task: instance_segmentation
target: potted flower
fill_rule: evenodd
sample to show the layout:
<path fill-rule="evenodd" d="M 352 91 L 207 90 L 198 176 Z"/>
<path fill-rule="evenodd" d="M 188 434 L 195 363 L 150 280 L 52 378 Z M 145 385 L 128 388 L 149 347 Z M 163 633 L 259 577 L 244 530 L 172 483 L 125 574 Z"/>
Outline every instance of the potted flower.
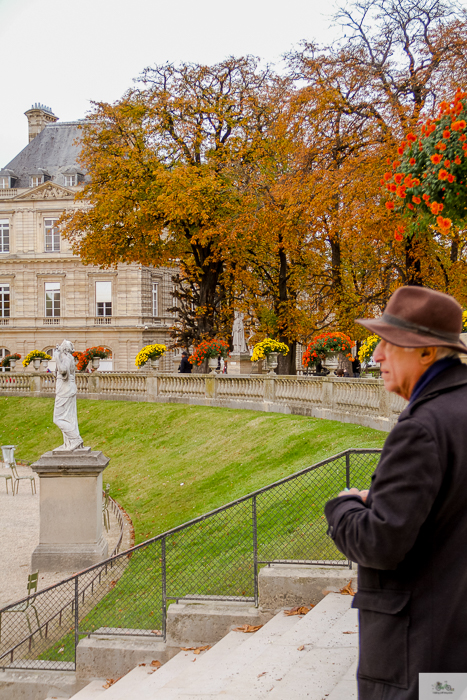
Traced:
<path fill-rule="evenodd" d="M 83 353 L 81 353 L 76 366 L 77 371 L 82 371 L 91 363 L 92 368 L 96 370 L 99 368 L 100 360 L 105 359 L 110 355 L 110 351 L 102 346 L 95 346 L 85 350 Z"/>
<path fill-rule="evenodd" d="M 51 356 L 42 351 L 34 350 L 27 354 L 22 363 L 25 368 L 32 362 L 35 370 L 39 369 L 41 364 L 41 360 L 52 360 Z"/>
<path fill-rule="evenodd" d="M 21 355 L 17 353 L 13 353 L 13 354 L 8 355 L 3 358 L 0 364 L 1 367 L 9 368 L 11 372 L 15 370 L 15 368 L 17 360 L 21 359 Z"/>
<path fill-rule="evenodd" d="M 266 359 L 267 368 L 269 369 L 269 374 L 274 374 L 274 371 L 278 364 L 278 354 L 287 355 L 289 351 L 289 347 L 285 344 L 271 338 L 265 338 L 265 339 L 254 345 L 251 361 L 254 362 L 264 359 Z"/>
<path fill-rule="evenodd" d="M 216 371 L 220 357 L 226 358 L 229 353 L 229 347 L 226 341 L 225 341 L 219 339 L 203 340 L 195 349 L 189 360 L 193 364 L 200 366 L 208 358 L 208 365 L 212 374 Z"/>
<path fill-rule="evenodd" d="M 135 366 L 140 368 L 147 363 L 149 363 L 150 368 L 157 371 L 159 368 L 160 359 L 167 349 L 166 345 L 160 344 L 149 344 L 140 350 L 135 359 Z"/>
<path fill-rule="evenodd" d="M 365 371 L 368 371 L 368 366 L 372 359 L 373 354 L 379 341 L 380 341 L 380 337 L 376 335 L 369 335 L 362 344 L 358 352 L 358 357 Z"/>
<path fill-rule="evenodd" d="M 339 332 L 325 332 L 314 337 L 302 357 L 302 363 L 304 367 L 311 367 L 319 362 L 319 360 L 338 353 L 344 353 L 348 359 L 352 360 L 351 350 L 355 343 L 351 340 L 349 336 Z"/>

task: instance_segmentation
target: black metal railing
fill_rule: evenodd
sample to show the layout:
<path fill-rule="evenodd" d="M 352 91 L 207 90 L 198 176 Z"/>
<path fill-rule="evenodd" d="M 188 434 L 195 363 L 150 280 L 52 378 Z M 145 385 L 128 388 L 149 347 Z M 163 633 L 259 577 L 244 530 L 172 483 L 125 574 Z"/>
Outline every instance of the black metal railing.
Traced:
<path fill-rule="evenodd" d="M 94 632 L 166 638 L 166 610 L 169 602 L 183 598 L 258 602 L 258 576 L 260 567 L 273 563 L 314 564 L 351 567 L 351 563 L 340 553 L 326 533 L 327 527 L 323 512 L 324 503 L 345 487 L 367 488 L 380 454 L 378 449 L 350 449 L 263 488 L 149 540 L 16 603 L 0 609 L 0 668 L 75 669 L 77 643 L 81 638 Z"/>

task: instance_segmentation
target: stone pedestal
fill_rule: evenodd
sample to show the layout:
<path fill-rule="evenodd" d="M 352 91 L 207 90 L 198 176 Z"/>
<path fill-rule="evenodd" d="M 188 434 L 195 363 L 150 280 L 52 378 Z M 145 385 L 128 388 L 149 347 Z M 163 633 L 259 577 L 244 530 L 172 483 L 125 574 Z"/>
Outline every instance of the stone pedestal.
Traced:
<path fill-rule="evenodd" d="M 46 452 L 32 466 L 33 471 L 37 473 L 40 479 L 40 541 L 33 553 L 31 563 L 32 570 L 76 572 L 93 565 L 106 558 L 108 554 L 108 546 L 102 532 L 102 473 L 110 461 L 101 451 L 93 451 L 88 447 L 69 452 L 58 450 Z"/>
<path fill-rule="evenodd" d="M 228 375 L 247 375 L 251 374 L 253 367 L 254 363 L 251 362 L 251 357 L 249 353 L 231 353 L 227 361 L 227 369 Z"/>

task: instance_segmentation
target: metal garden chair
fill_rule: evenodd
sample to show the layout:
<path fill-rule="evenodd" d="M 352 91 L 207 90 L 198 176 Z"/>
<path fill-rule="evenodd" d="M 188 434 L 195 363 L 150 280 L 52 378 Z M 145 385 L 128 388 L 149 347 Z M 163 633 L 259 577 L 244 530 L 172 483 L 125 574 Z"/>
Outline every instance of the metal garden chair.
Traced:
<path fill-rule="evenodd" d="M 36 488 L 34 475 L 25 475 L 19 476 L 17 472 L 16 466 L 16 462 L 11 462 L 10 465 L 12 473 L 14 479 L 13 488 L 13 492 L 16 485 L 16 492 L 18 495 L 19 483 L 22 480 L 30 480 L 32 494 L 37 493 Z"/>
<path fill-rule="evenodd" d="M 103 517 L 104 525 L 107 531 L 111 530 L 110 529 L 110 516 L 108 508 L 109 506 L 109 498 L 110 484 L 107 484 L 104 492 L 104 496 L 102 506 Z"/>
<path fill-rule="evenodd" d="M 12 490 L 12 494 L 14 497 L 14 485 L 13 481 L 12 476 L 11 474 L 0 474 L 0 478 L 5 478 L 6 487 L 7 495 L 8 493 L 8 481 L 11 481 Z"/>
<path fill-rule="evenodd" d="M 26 600 L 8 608 L 0 613 L 0 642 L 1 640 L 1 629 L 2 615 L 9 613 L 25 613 L 30 635 L 33 634 L 29 616 L 30 610 L 34 610 L 38 630 L 42 639 L 42 633 L 37 609 L 33 602 L 36 598 L 30 598 L 31 594 L 37 592 L 38 580 L 39 572 L 37 571 L 28 575 L 28 581 L 27 586 L 28 596 Z"/>

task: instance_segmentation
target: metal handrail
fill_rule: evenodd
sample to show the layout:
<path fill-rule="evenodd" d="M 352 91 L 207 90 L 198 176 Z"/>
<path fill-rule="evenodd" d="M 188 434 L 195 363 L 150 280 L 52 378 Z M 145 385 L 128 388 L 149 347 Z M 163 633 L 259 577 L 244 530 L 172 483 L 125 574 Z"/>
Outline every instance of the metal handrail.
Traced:
<path fill-rule="evenodd" d="M 7 650 L 0 654 L 0 668 L 7 668 L 1 661 L 10 655 L 10 663 L 13 663 L 14 652 L 26 643 L 30 652 L 33 638 L 43 631 L 47 639 L 48 629 L 52 622 L 63 615 L 65 610 L 70 609 L 74 613 L 75 649 L 75 657 L 80 634 L 90 634 L 89 630 L 79 629 L 79 605 L 84 605 L 85 597 L 91 588 L 92 597 L 96 580 L 105 576 L 125 558 L 129 560 L 138 552 L 160 542 L 161 581 L 161 600 L 162 628 L 160 632 L 152 630 L 135 630 L 134 633 L 165 638 L 166 628 L 166 608 L 168 600 L 178 600 L 181 596 L 196 600 L 198 595 L 180 596 L 174 595 L 167 591 L 167 576 L 166 543 L 174 535 L 182 533 L 199 524 L 208 522 L 216 516 L 251 500 L 251 519 L 253 546 L 253 574 L 254 596 L 236 596 L 214 595 L 209 597 L 213 599 L 252 601 L 258 606 L 258 577 L 260 564 L 280 563 L 280 559 L 265 560 L 258 557 L 257 502 L 258 497 L 298 479 L 302 476 L 345 458 L 346 488 L 350 487 L 350 456 L 360 454 L 379 454 L 382 450 L 376 449 L 349 449 L 286 477 L 178 526 L 117 554 L 123 535 L 123 528 L 118 542 L 111 557 L 38 592 L 32 597 L 40 601 L 41 596 L 50 595 L 55 589 L 72 584 L 75 594 L 64 605 L 30 634 L 23 637 Z M 288 564 L 325 563 L 317 560 L 300 560 L 292 561 L 285 559 Z M 91 578 L 86 584 L 83 589 L 79 590 L 79 580 L 91 574 Z M 9 608 L 25 602 L 27 597 L 19 601 L 0 609 L 0 615 Z M 327 563 L 351 568 L 351 562 L 343 560 L 337 563 L 332 561 Z M 123 524 L 123 519 L 117 503 L 111 499 L 119 515 L 120 523 Z M 106 590 L 95 602 L 94 607 L 110 591 Z M 26 659 L 22 668 L 28 668 Z M 106 629 L 108 634 L 116 633 L 111 630 Z M 202 594 L 197 598 L 206 599 Z M 118 633 L 123 633 L 119 628 Z"/>

